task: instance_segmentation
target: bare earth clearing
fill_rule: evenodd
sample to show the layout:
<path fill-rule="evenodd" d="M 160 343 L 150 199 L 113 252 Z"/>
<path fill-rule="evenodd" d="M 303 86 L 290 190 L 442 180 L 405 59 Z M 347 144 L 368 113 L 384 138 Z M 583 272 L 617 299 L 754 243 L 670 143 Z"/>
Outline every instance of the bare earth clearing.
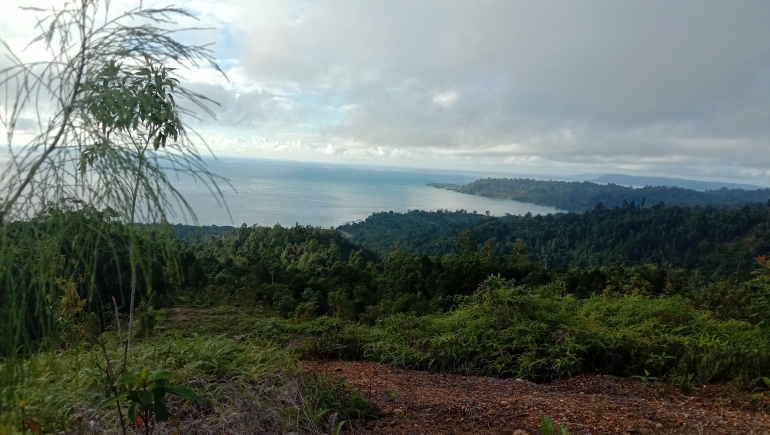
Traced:
<path fill-rule="evenodd" d="M 694 396 L 685 396 L 675 387 L 606 376 L 579 376 L 545 385 L 540 385 L 521 380 L 452 375 L 400 369 L 388 365 L 366 362 L 320 361 L 303 361 L 303 369 L 330 379 L 343 377 L 365 397 L 373 401 L 381 413 L 377 418 L 355 423 L 352 433 L 365 434 L 512 434 L 520 428 L 532 435 L 540 434 L 539 419 L 541 414 L 547 414 L 557 423 L 566 423 L 571 434 L 770 434 L 770 416 L 751 404 L 751 394 L 726 385 L 708 385 L 698 390 Z"/>

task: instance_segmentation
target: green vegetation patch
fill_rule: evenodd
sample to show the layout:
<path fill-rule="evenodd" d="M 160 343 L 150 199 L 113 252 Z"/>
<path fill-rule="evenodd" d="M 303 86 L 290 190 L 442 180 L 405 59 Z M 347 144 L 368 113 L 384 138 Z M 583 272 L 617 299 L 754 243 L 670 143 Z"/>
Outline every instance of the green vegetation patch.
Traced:
<path fill-rule="evenodd" d="M 382 318 L 372 327 L 338 322 L 322 317 L 295 330 L 307 340 L 300 349 L 308 356 L 359 358 L 389 363 L 409 368 L 427 369 L 456 373 L 522 378 L 543 381 L 585 373 L 598 373 L 623 376 L 641 376 L 685 384 L 695 382 L 735 381 L 744 386 L 755 385 L 770 365 L 770 340 L 762 328 L 742 321 L 716 319 L 710 312 L 697 309 L 684 297 L 649 297 L 636 295 L 596 296 L 581 300 L 563 292 L 563 286 L 551 285 L 537 287 L 517 286 L 493 276 L 476 293 L 463 301 L 458 308 L 448 313 L 423 316 L 398 314 Z"/>
<path fill-rule="evenodd" d="M 770 229 L 767 204 L 756 204 L 739 208 L 684 207 L 656 205 L 643 207 L 630 204 L 624 207 L 611 208 L 600 205 L 584 213 L 490 217 L 480 214 L 440 211 L 435 212 L 413 211 L 406 213 L 375 213 L 362 222 L 347 224 L 337 228 L 355 241 L 376 251 L 385 259 L 395 246 L 402 253 L 431 256 L 459 253 L 457 242 L 465 231 L 472 233 L 472 242 L 478 249 L 490 240 L 494 241 L 491 254 L 498 256 L 512 253 L 514 244 L 520 239 L 526 244 L 528 258 L 548 270 L 593 268 L 618 264 L 628 266 L 652 264 L 697 271 L 705 278 L 711 280 L 725 278 L 739 271 L 743 279 L 755 266 L 754 257 L 770 254 Z"/>
<path fill-rule="evenodd" d="M 371 405 L 341 380 L 331 381 L 310 377 L 301 373 L 291 353 L 273 346 L 246 341 L 237 342 L 224 336 L 194 336 L 188 337 L 160 336 L 140 342 L 131 351 L 125 373 L 138 373 L 145 369 L 160 368 L 172 373 L 171 382 L 194 390 L 201 398 L 201 402 L 189 402 L 169 397 L 168 407 L 186 433 L 207 433 L 225 430 L 241 433 L 329 433 L 329 427 L 369 413 Z M 44 432 L 75 431 L 98 433 L 119 428 L 117 411 L 113 407 L 97 412 L 97 405 L 111 395 L 104 371 L 105 359 L 101 349 L 84 343 L 66 350 L 36 353 L 26 360 L 10 362 L 0 367 L 0 434 L 21 433 L 23 428 L 38 425 Z M 121 366 L 124 353 L 114 341 L 107 349 L 112 364 Z M 172 422 L 158 424 L 158 429 L 171 428 Z"/>
<path fill-rule="evenodd" d="M 436 366 L 440 369 L 545 380 L 589 372 L 630 376 L 648 371 L 659 377 L 693 376 L 701 381 L 740 379 L 749 382 L 756 378 L 769 361 L 770 349 L 767 338 L 756 328 L 744 322 L 715 320 L 709 313 L 696 310 L 683 298 L 649 298 L 638 296 L 606 297 L 600 296 L 580 301 L 569 295 L 552 295 L 547 286 L 529 292 L 525 287 L 501 285 L 487 287 L 453 312 L 443 315 L 429 316 L 416 323 L 405 315 L 383 321 L 384 339 L 368 349 L 374 358 L 414 366 Z"/>
<path fill-rule="evenodd" d="M 733 206 L 753 202 L 766 202 L 770 196 L 770 189 L 745 190 L 724 188 L 702 191 L 678 187 L 656 186 L 648 186 L 636 188 L 614 184 L 600 184 L 588 181 L 577 182 L 525 179 L 498 179 L 486 178 L 464 185 L 433 183 L 428 185 L 458 192 L 503 199 L 508 199 L 548 206 L 575 212 L 581 212 L 592 209 L 599 202 L 609 207 L 621 206 L 635 203 L 641 205 L 662 203 L 681 206 L 714 206 L 718 207 Z"/>

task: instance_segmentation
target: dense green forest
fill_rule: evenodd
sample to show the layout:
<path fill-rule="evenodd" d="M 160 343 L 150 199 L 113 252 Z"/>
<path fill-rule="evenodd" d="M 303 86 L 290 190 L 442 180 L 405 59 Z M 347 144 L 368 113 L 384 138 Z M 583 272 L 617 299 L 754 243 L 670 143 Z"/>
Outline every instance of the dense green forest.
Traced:
<path fill-rule="evenodd" d="M 242 227 L 206 236 L 187 227 L 141 226 L 135 231 L 149 259 L 139 272 L 137 343 L 131 367 L 162 364 L 170 358 L 178 380 L 208 379 L 213 391 L 205 396 L 224 413 L 233 397 L 225 393 L 230 378 L 258 380 L 281 367 L 292 367 L 296 358 L 367 359 L 405 367 L 546 381 L 586 373 L 649 377 L 679 384 L 685 392 L 702 382 L 734 381 L 746 388 L 755 388 L 770 362 L 770 260 L 764 257 L 768 211 L 764 205 L 734 209 L 659 207 L 645 209 L 630 207 L 612 209 L 600 208 L 585 214 L 496 218 L 465 213 L 435 213 L 379 214 L 341 231 L 307 226 Z M 72 368 L 87 358 L 99 365 L 100 352 L 117 352 L 119 318 L 125 323 L 130 292 L 125 229 L 112 213 L 86 209 L 51 210 L 32 221 L 14 224 L 16 237 L 71 227 L 72 243 L 88 242 L 100 249 L 95 266 L 71 260 L 68 245 L 61 245 L 59 293 L 49 297 L 62 303 L 49 305 L 55 320 L 50 329 L 31 330 L 38 343 L 24 375 L 4 379 L 4 389 L 25 392 L 40 410 L 34 417 L 49 427 L 66 427 L 79 404 L 99 398 L 99 382 Z M 301 388 L 309 407 L 330 406 L 352 419 L 367 413 L 366 402 L 341 385 L 309 384 L 283 372 L 274 388 Z M 572 241 L 561 246 L 564 258 L 582 258 L 593 251 L 596 264 L 555 267 L 555 262 L 527 244 L 526 235 L 557 234 Z M 367 227 L 369 240 L 376 240 L 375 227 L 386 240 L 396 227 L 407 235 L 433 230 L 392 251 L 384 257 L 349 236 Z M 207 318 L 183 325 L 173 320 L 175 307 L 209 313 Z M 701 264 L 727 259 L 746 269 L 720 268 L 718 273 L 700 272 Z M 685 261 L 656 261 L 690 246 L 697 255 Z M 24 412 L 1 400 L 0 407 L 12 421 Z M 598 219 L 580 241 L 575 229 Z M 718 233 L 720 246 L 696 248 Z M 167 263 L 160 249 L 173 250 L 177 262 Z M 60 373 L 43 389 L 39 381 L 49 373 Z M 656 227 L 658 243 L 643 243 Z M 90 266 L 95 272 L 92 280 L 79 280 Z M 715 254 L 735 245 L 721 260 Z M 615 234 L 626 227 L 622 244 Z M 193 408 L 180 405 L 180 412 L 193 412 Z M 29 304 L 30 316 L 40 305 Z M 529 232 L 509 233 L 520 226 Z M 216 337 L 236 337 L 235 342 Z M 627 249 L 638 242 L 638 251 Z"/>
<path fill-rule="evenodd" d="M 256 325 L 253 333 L 280 341 L 305 337 L 307 356 L 377 360 L 414 368 L 546 380 L 592 371 L 627 376 L 645 372 L 687 386 L 692 382 L 740 379 L 749 386 L 770 360 L 770 344 L 764 331 L 770 319 L 770 263 L 763 257 L 770 249 L 757 241 L 766 239 L 767 207 L 761 206 L 733 209 L 662 207 L 647 209 L 629 207 L 611 209 L 601 208 L 584 215 L 493 218 L 463 213 L 376 214 L 358 226 L 381 220 L 405 230 L 416 221 L 430 228 L 448 228 L 438 246 L 425 242 L 435 236 L 415 237 L 412 247 L 423 246 L 421 253 L 397 248 L 383 257 L 349 239 L 350 229 L 335 231 L 310 227 L 245 227 L 185 245 L 186 285 L 178 291 L 177 300 L 192 306 L 208 307 L 219 304 L 270 310 L 293 324 Z M 542 260 L 523 238 L 504 230 L 515 227 L 517 220 L 531 224 L 530 234 L 570 234 L 575 243 L 562 246 L 565 258 L 580 258 L 593 239 L 603 260 L 591 265 L 553 266 Z M 742 245 L 718 258 L 722 245 L 705 250 L 702 241 L 718 234 L 728 244 Z M 731 265 L 711 274 L 686 265 L 719 264 L 727 258 L 744 268 L 736 270 Z M 618 231 L 628 245 L 639 244 L 637 257 L 623 250 L 600 249 L 624 244 L 608 236 Z M 661 260 L 692 245 L 698 255 L 689 262 Z M 606 240 L 592 230 L 582 234 L 582 242 L 571 228 L 594 221 Z M 661 239 L 668 242 L 645 245 L 645 225 Z M 638 240 L 627 236 L 640 233 Z"/>
<path fill-rule="evenodd" d="M 343 225 L 336 230 L 386 257 L 393 248 L 405 253 L 425 255 L 456 253 L 455 241 L 464 231 L 471 231 L 475 245 L 486 244 L 497 256 L 512 252 L 514 242 L 521 238 L 527 246 L 530 259 L 550 270 L 607 266 L 618 263 L 625 265 L 647 264 L 696 270 L 707 279 L 722 278 L 735 273 L 746 277 L 754 267 L 753 257 L 770 253 L 770 211 L 765 204 L 756 204 L 737 208 L 691 207 L 667 207 L 660 204 L 643 208 L 630 204 L 623 207 L 607 208 L 600 204 L 589 212 L 559 214 L 494 217 L 464 212 L 439 211 L 435 212 L 413 211 L 404 214 L 392 213 L 375 213 L 362 222 Z"/>
<path fill-rule="evenodd" d="M 701 191 L 676 187 L 650 186 L 635 188 L 613 184 L 599 184 L 587 181 L 582 182 L 550 181 L 517 178 L 513 179 L 498 179 L 486 178 L 464 185 L 437 183 L 429 183 L 430 186 L 451 190 L 463 193 L 503 199 L 507 199 L 547 206 L 573 212 L 581 212 L 592 209 L 599 202 L 610 208 L 632 204 L 643 207 L 661 203 L 671 206 L 713 206 L 717 207 L 741 205 L 746 203 L 765 202 L 770 199 L 770 189 L 747 190 L 721 188 L 723 189 Z"/>
<path fill-rule="evenodd" d="M 508 248 L 498 250 L 493 238 L 477 244 L 472 232 L 462 232 L 454 242 L 454 253 L 416 254 L 395 250 L 383 262 L 375 252 L 359 246 L 334 231 L 310 227 L 243 227 L 238 230 L 206 239 L 199 243 L 184 244 L 185 288 L 180 292 L 189 302 L 203 306 L 229 300 L 257 305 L 266 304 L 282 316 L 312 318 L 321 315 L 331 315 L 342 319 L 373 322 L 382 316 L 399 313 L 427 314 L 451 309 L 459 298 L 473 294 L 481 283 L 492 275 L 528 286 L 558 284 L 568 293 L 584 299 L 598 294 L 687 295 L 700 298 L 717 283 L 740 276 L 740 282 L 750 280 L 754 275 L 729 273 L 722 277 L 708 278 L 693 270 L 675 266 L 654 264 L 642 261 L 626 264 L 617 263 L 588 268 L 550 269 L 532 259 L 525 242 L 519 239 Z M 760 267 L 749 255 L 745 262 Z M 746 311 L 740 318 L 749 319 L 754 315 Z"/>
<path fill-rule="evenodd" d="M 181 300 L 196 305 L 219 304 L 226 301 L 269 307 L 281 316 L 307 318 L 330 315 L 346 320 L 372 322 L 385 315 L 400 313 L 424 314 L 442 312 L 455 306 L 459 297 L 471 296 L 490 275 L 528 286 L 556 285 L 579 299 L 603 294 L 682 295 L 712 304 L 705 295 L 728 282 L 742 283 L 751 281 L 763 266 L 755 259 L 770 252 L 765 228 L 770 215 L 764 206 L 737 210 L 676 208 L 602 210 L 580 215 L 495 218 L 458 213 L 437 213 L 377 214 L 358 226 L 397 221 L 413 225 L 414 231 L 425 231 L 416 223 L 451 220 L 456 223 L 471 222 L 472 226 L 425 236 L 444 241 L 438 245 L 421 244 L 422 250 L 414 252 L 415 245 L 403 245 L 384 257 L 337 231 L 307 226 L 242 227 L 218 234 L 191 240 L 176 237 L 172 229 L 142 227 L 140 241 L 148 252 L 171 245 L 178 256 L 178 263 L 164 263 L 160 251 L 153 255 L 156 261 L 146 263 L 140 271 L 140 298 L 155 307 L 171 306 Z M 113 296 L 122 307 L 128 299 L 128 255 L 121 226 L 110 213 L 85 210 L 54 211 L 27 224 L 18 224 L 20 238 L 33 227 L 40 231 L 67 225 L 87 225 L 100 233 L 99 256 L 93 282 L 77 282 L 88 265 L 73 261 L 61 263 L 59 275 L 76 282 L 79 293 L 86 296 L 91 288 L 96 291 L 88 306 L 99 314 L 103 325 L 110 323 Z M 606 259 L 591 265 L 560 265 L 527 243 L 526 232 L 519 234 L 506 231 L 519 226 L 536 234 L 573 234 L 574 244 L 561 246 L 563 258 L 581 258 L 593 246 L 595 256 Z M 639 234 L 640 251 L 623 251 L 624 242 L 614 238 L 606 240 L 589 231 L 580 242 L 570 228 L 595 220 L 606 236 L 616 234 L 616 228 L 632 227 L 626 234 Z M 691 245 L 697 254 L 691 264 L 733 262 L 710 275 L 673 255 L 680 249 Z M 644 245 L 644 225 L 670 232 L 671 243 Z M 714 228 L 721 228 L 724 245 L 702 248 Z M 748 309 L 734 315 L 748 321 L 759 315 Z M 73 232 L 74 242 L 91 240 Z M 62 258 L 70 258 L 66 244 L 61 249 Z M 550 221 L 547 226 L 538 228 L 534 225 Z M 616 248 L 600 250 L 601 245 Z"/>
<path fill-rule="evenodd" d="M 523 379 L 542 383 L 585 374 L 584 381 L 605 375 L 624 377 L 625 384 L 668 383 L 679 387 L 679 403 L 700 392 L 727 415 L 735 410 L 759 414 L 770 410 L 770 189 L 697 191 L 663 186 L 635 189 L 613 185 L 488 178 L 465 186 L 434 184 L 438 189 L 530 202 L 570 211 L 558 214 L 493 217 L 487 213 L 413 211 L 408 213 L 378 213 L 340 228 L 169 225 L 171 215 L 195 218 L 193 207 L 172 182 L 182 178 L 206 185 L 214 200 L 223 205 L 225 180 L 210 171 L 198 150 L 200 136 L 186 126 L 186 117 L 198 118 L 193 108 L 215 116 L 214 101 L 186 86 L 178 72 L 205 67 L 224 74 L 208 44 L 188 45 L 173 38 L 198 27 L 184 27 L 199 14 L 174 7 L 144 8 L 143 5 L 110 16 L 110 1 L 86 0 L 53 5 L 51 9 L 25 8 L 36 14 L 37 34 L 30 43 L 34 56 L 26 63 L 11 49 L 17 43 L 0 43 L 9 64 L 1 79 L 0 121 L 7 135 L 8 153 L 0 184 L 0 434 L 358 434 L 344 426 L 351 421 L 390 415 L 391 425 L 378 425 L 386 433 L 405 423 L 409 434 L 415 431 L 409 416 L 416 410 L 432 411 L 419 402 L 401 401 L 409 406 L 394 408 L 398 394 L 389 384 L 386 387 L 388 409 L 375 409 L 371 385 L 378 382 L 376 370 L 365 370 L 369 385 L 367 399 L 341 377 L 306 371 L 301 362 L 320 359 L 364 360 L 420 370 Z M 473 418 L 473 433 L 488 432 L 476 417 L 540 420 L 543 434 L 552 434 L 552 420 L 536 407 L 510 408 L 501 396 L 494 399 L 506 415 L 473 404 L 479 398 L 469 393 L 437 414 L 449 425 Z M 601 417 L 610 395 L 638 398 L 601 389 L 591 413 L 600 433 L 621 432 Z M 681 418 L 700 419 L 704 414 L 680 414 L 666 428 L 647 414 L 639 417 L 661 429 L 694 432 Z M 556 433 L 567 435 L 565 422 L 582 430 L 589 426 L 560 412 Z M 655 396 L 646 402 L 667 406 L 665 388 L 650 389 Z M 521 379 L 509 382 L 526 388 L 538 387 Z M 551 397 L 560 387 L 537 390 Z M 704 390 L 708 383 L 730 384 Z M 13 140 L 16 126 L 25 136 Z"/>
<path fill-rule="evenodd" d="M 218 235 L 236 229 L 232 226 L 219 226 L 215 225 L 205 226 L 197 226 L 181 224 L 172 224 L 171 226 L 175 234 L 180 238 L 188 241 L 201 240 L 206 236 Z"/>
<path fill-rule="evenodd" d="M 716 302 L 708 295 L 726 292 L 724 283 L 749 283 L 762 267 L 755 259 L 770 253 L 768 226 L 770 211 L 765 205 L 735 209 L 656 207 L 597 208 L 585 214 L 493 217 L 456 212 L 377 213 L 363 222 L 332 230 L 306 226 L 242 227 L 207 236 L 178 237 L 192 232 L 192 227 L 140 227 L 140 242 L 155 260 L 144 263 L 139 272 L 139 299 L 156 308 L 183 303 L 204 306 L 232 301 L 242 305 L 268 307 L 280 316 L 310 319 L 327 314 L 344 320 L 371 323 L 384 316 L 402 313 L 422 315 L 453 309 L 461 298 L 472 295 L 490 275 L 527 286 L 556 285 L 578 298 L 607 294 L 637 294 L 651 297 L 679 295 L 691 298 L 704 307 L 752 322 L 760 314 L 748 308 L 741 312 L 734 307 L 751 298 L 747 292 L 730 290 Z M 87 303 L 105 328 L 111 321 L 113 296 L 124 307 L 129 297 L 129 264 L 124 232 L 112 213 L 86 210 L 54 210 L 28 223 L 17 223 L 19 238 L 33 230 L 43 232 L 59 227 L 85 225 L 99 233 L 99 244 L 73 229 L 72 240 L 76 243 L 92 243 L 100 253 L 96 265 L 83 264 L 74 259 L 59 265 L 61 278 L 76 283 L 80 295 L 94 294 Z M 176 252 L 178 262 L 166 263 L 160 248 Z M 95 270 L 92 282 L 78 282 L 89 266 Z M 369 246 L 395 248 L 383 256 Z M 61 258 L 70 258 L 68 245 L 61 246 Z"/>

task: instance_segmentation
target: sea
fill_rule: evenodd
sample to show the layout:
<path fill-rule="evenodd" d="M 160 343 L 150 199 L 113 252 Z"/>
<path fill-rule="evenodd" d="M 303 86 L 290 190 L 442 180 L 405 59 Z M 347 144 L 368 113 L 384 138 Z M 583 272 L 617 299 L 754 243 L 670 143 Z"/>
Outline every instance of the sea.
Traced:
<path fill-rule="evenodd" d="M 465 184 L 491 175 L 482 173 L 427 169 L 405 169 L 389 167 L 302 162 L 251 158 L 221 157 L 207 161 L 209 171 L 228 179 L 218 183 L 222 198 L 212 194 L 210 185 L 183 179 L 173 181 L 174 185 L 191 206 L 195 214 L 195 219 L 177 214 L 176 219 L 180 223 L 204 225 L 254 225 L 271 226 L 278 224 L 283 226 L 308 225 L 327 228 L 364 219 L 376 212 L 390 211 L 402 213 L 411 210 L 463 210 L 500 216 L 507 213 L 516 215 L 556 213 L 560 211 L 554 208 L 508 200 L 504 200 L 459 193 L 425 185 L 432 182 Z"/>

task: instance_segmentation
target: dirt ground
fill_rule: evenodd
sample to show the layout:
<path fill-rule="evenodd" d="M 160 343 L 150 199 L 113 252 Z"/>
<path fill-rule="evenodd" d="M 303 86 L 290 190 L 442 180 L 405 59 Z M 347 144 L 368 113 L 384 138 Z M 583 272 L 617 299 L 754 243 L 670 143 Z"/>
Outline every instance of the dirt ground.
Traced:
<path fill-rule="evenodd" d="M 770 416 L 759 407 L 751 404 L 751 394 L 727 385 L 704 385 L 690 396 L 683 395 L 677 387 L 606 376 L 579 376 L 545 385 L 536 384 L 522 380 L 453 375 L 401 369 L 378 363 L 333 361 L 303 361 L 303 369 L 330 379 L 343 377 L 365 397 L 374 402 L 381 413 L 378 417 L 354 423 L 347 433 L 366 434 L 512 434 L 540 434 L 539 423 L 541 414 L 549 415 L 555 423 L 565 423 L 571 434 L 687 434 L 702 435 L 725 434 L 751 434 L 770 435 Z"/>

